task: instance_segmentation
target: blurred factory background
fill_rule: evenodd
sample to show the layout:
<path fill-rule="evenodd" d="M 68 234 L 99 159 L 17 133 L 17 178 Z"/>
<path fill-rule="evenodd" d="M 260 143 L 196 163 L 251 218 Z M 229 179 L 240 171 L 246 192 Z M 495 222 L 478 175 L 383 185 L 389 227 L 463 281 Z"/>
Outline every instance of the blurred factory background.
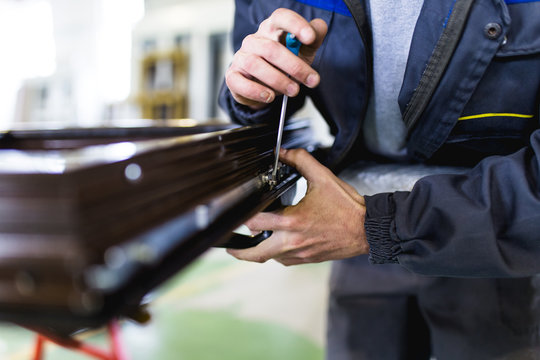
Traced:
<path fill-rule="evenodd" d="M 0 130 L 30 126 L 43 129 L 61 127 L 88 127 L 124 125 L 135 119 L 169 119 L 190 118 L 202 122 L 227 122 L 216 101 L 224 72 L 232 56 L 230 38 L 234 9 L 234 0 L 0 0 Z M 154 317 L 146 326 L 124 321 L 122 338 L 131 359 L 294 359 L 323 359 L 326 292 L 328 265 L 323 264 L 286 268 L 276 263 L 256 264 L 238 262 L 220 249 L 210 251 L 151 295 L 150 311 Z M 34 342 L 34 333 L 10 324 L 0 324 L 0 359 L 30 359 Z M 309 103 L 299 116 L 312 117 L 317 135 L 324 144 L 332 141 Z M 87 358 L 51 345 L 45 359 L 83 359 Z M 98 344 L 106 342 L 103 334 L 99 331 L 82 335 Z"/>
<path fill-rule="evenodd" d="M 227 36 L 233 20 L 234 2 L 225 0 L 187 1 L 131 0 L 95 0 L 80 2 L 64 0 L 3 0 L 0 4 L 0 37 L 3 48 L 0 93 L 3 100 L 1 110 L 2 128 L 18 123 L 37 122 L 41 124 L 53 123 L 65 126 L 96 126 L 107 124 L 116 119 L 137 118 L 194 118 L 198 119 L 223 118 L 216 106 L 215 96 L 225 67 L 230 58 L 230 47 Z"/>

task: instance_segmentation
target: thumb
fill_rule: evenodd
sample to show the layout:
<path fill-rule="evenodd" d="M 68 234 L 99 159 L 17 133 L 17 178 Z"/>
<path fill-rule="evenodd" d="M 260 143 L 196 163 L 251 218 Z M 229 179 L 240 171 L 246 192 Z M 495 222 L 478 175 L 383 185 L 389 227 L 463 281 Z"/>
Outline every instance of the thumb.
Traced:
<path fill-rule="evenodd" d="M 313 61 L 316 53 L 319 48 L 322 44 L 327 33 L 328 27 L 325 21 L 321 19 L 315 19 L 310 22 L 311 26 L 315 32 L 315 40 L 310 44 L 306 44 L 300 48 L 301 55 L 310 65 Z"/>
<path fill-rule="evenodd" d="M 281 149 L 280 154 L 280 160 L 287 164 L 297 169 L 297 170 L 309 183 L 317 182 L 318 179 L 332 174 L 330 170 L 317 161 L 313 156 L 303 149 L 289 149 L 291 150 Z"/>

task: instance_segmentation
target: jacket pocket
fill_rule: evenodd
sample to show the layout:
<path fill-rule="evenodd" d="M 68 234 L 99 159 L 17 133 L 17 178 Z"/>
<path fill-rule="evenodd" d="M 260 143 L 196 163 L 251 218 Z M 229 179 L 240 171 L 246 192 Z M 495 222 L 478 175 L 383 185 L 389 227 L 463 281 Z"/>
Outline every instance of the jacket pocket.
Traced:
<path fill-rule="evenodd" d="M 506 4 L 500 0 L 500 5 L 504 7 L 503 12 L 510 20 L 510 24 L 506 32 L 505 39 L 489 64 L 446 141 L 452 148 L 461 150 L 465 153 L 488 155 L 506 155 L 528 145 L 530 134 L 539 126 L 540 75 L 540 1 L 512 3 Z M 499 24 L 491 23 L 484 28 L 485 35 L 489 37 L 489 31 L 502 31 Z"/>
<path fill-rule="evenodd" d="M 539 125 L 540 77 L 540 52 L 522 56 L 510 56 L 493 58 L 482 78 L 468 101 L 446 141 L 446 145 L 459 149 L 465 153 L 488 155 L 508 155 L 529 144 L 529 136 Z"/>

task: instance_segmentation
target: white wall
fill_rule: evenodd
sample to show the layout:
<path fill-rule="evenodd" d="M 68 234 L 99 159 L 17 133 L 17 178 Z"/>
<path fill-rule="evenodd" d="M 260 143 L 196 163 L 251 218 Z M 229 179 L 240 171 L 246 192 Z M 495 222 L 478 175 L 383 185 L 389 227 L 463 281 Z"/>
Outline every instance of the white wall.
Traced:
<path fill-rule="evenodd" d="M 98 125 L 104 121 L 104 109 L 107 104 L 125 100 L 129 94 L 131 86 L 131 35 L 134 24 L 144 15 L 144 4 L 142 0 L 87 0 L 83 1 L 61 0 L 51 0 L 55 23 L 55 39 L 57 39 L 57 74 L 70 79 L 72 84 L 73 98 L 76 109 L 76 124 L 86 126 Z"/>
<path fill-rule="evenodd" d="M 13 80 L 0 83 L 0 93 L 3 100 L 0 106 L 0 126 L 7 127 L 12 125 L 14 119 L 43 123 L 54 122 L 60 125 L 78 125 L 91 126 L 103 123 L 105 104 L 123 100 L 129 95 L 131 75 L 131 33 L 134 22 L 143 16 L 145 0 L 28 0 L 24 1 L 4 0 L 0 2 L 0 44 L 2 48 L 0 59 L 0 78 Z M 40 92 L 49 95 L 40 104 Z"/>
<path fill-rule="evenodd" d="M 19 88 L 24 80 L 30 78 L 49 76 L 55 71 L 55 47 L 53 35 L 53 29 L 52 10 L 50 4 L 44 0 L 35 0 L 26 2 L 8 1 L 0 1 L 0 128 L 7 128 L 12 124 L 15 114 L 15 106 Z"/>

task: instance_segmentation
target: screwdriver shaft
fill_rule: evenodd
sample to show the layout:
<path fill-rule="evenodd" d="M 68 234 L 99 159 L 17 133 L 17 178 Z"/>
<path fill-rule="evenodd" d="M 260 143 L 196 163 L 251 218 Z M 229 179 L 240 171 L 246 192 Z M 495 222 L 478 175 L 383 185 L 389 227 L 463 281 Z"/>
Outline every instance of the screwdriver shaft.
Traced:
<path fill-rule="evenodd" d="M 279 155 L 281 147 L 282 138 L 285 120 L 286 111 L 288 99 L 288 95 L 284 95 L 283 97 L 277 137 L 277 141 L 275 151 L 275 160 L 274 165 L 271 176 L 273 182 L 276 183 L 278 182 L 277 175 L 279 160 Z M 298 56 L 301 45 L 300 41 L 296 38 L 294 34 L 288 33 L 286 36 L 285 43 L 286 47 L 294 54 Z"/>
<path fill-rule="evenodd" d="M 279 158 L 279 154 L 281 146 L 282 140 L 283 131 L 284 127 L 286 111 L 288 100 L 288 96 L 284 95 L 283 97 L 280 117 L 279 121 L 279 125 L 275 150 L 275 160 L 273 169 L 272 174 L 272 179 L 277 182 L 277 174 Z"/>

